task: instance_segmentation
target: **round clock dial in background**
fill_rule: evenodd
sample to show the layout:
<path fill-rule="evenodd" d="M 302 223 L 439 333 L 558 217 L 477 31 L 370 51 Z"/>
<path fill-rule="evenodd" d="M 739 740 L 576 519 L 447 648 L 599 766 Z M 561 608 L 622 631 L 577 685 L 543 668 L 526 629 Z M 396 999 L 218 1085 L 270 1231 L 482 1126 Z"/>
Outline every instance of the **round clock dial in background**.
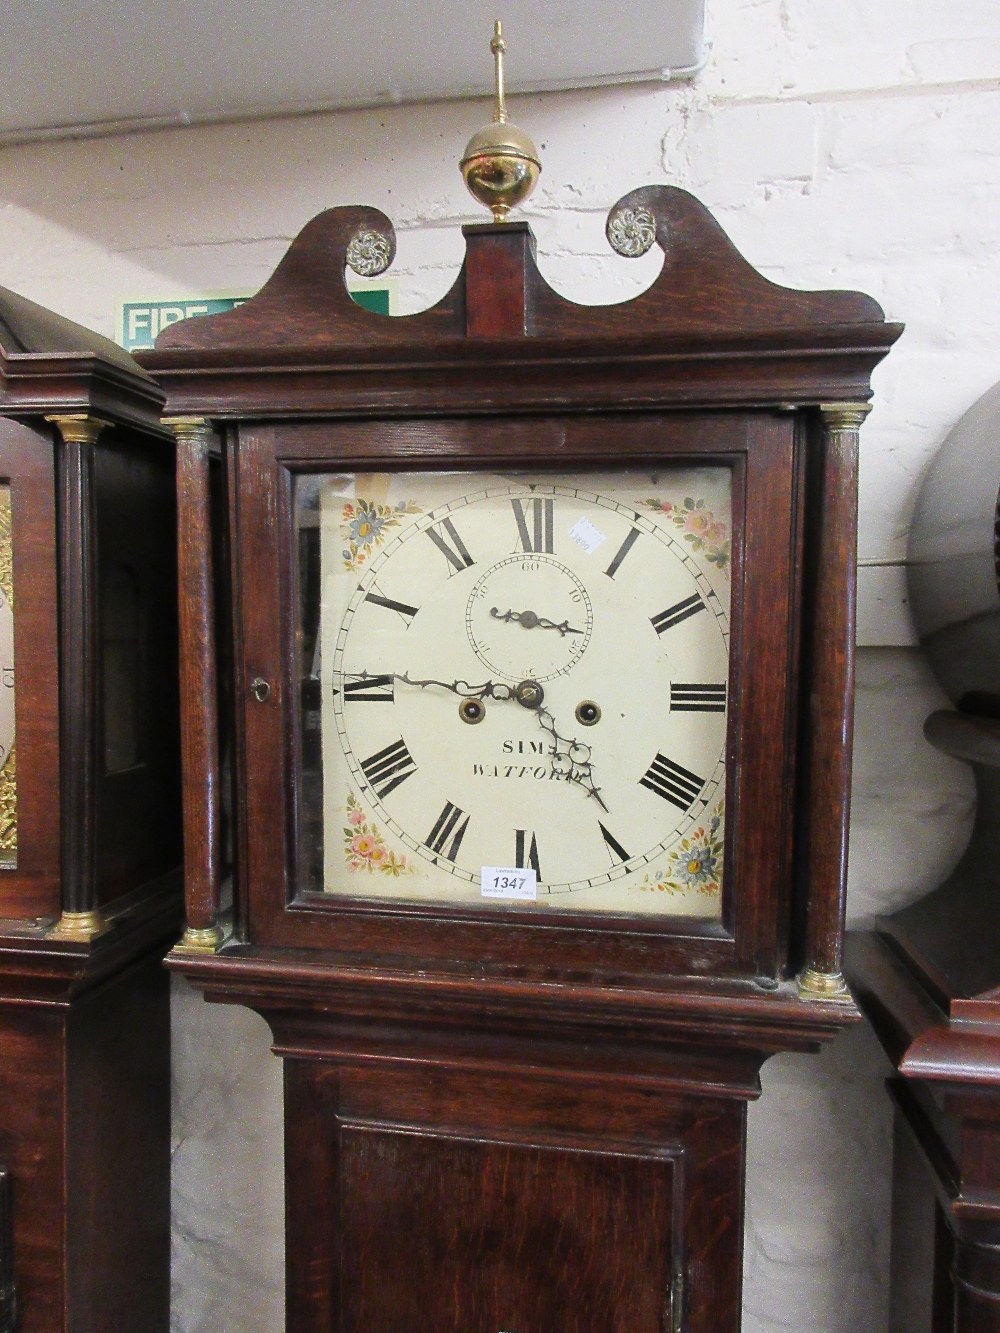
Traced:
<path fill-rule="evenodd" d="M 322 766 L 321 817 L 306 825 L 322 837 L 324 891 L 417 901 L 496 904 L 483 896 L 483 867 L 534 871 L 536 907 L 718 916 L 721 910 L 727 704 L 731 486 L 729 469 L 717 467 L 578 476 L 405 474 L 306 479 L 300 500 L 312 489 L 319 532 L 311 576 L 302 582 L 319 602 L 311 674 L 318 679 Z"/>

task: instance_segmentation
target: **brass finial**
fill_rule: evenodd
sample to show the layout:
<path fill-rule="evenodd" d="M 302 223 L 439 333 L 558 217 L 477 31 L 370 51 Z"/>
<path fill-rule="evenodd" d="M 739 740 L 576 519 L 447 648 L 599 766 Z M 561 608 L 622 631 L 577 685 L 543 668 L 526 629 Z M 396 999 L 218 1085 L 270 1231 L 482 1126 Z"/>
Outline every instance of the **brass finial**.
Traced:
<path fill-rule="evenodd" d="M 495 58 L 495 106 L 491 123 L 473 135 L 466 146 L 460 167 L 468 189 L 477 200 L 492 210 L 495 221 L 504 222 L 510 209 L 528 197 L 536 184 L 541 168 L 537 150 L 529 136 L 508 121 L 505 100 L 503 60 L 507 47 L 498 18 L 490 45 Z"/>
<path fill-rule="evenodd" d="M 496 19 L 494 33 L 490 46 L 495 58 L 495 107 L 493 115 L 493 122 L 501 124 L 507 123 L 507 115 L 505 102 L 503 58 L 507 48 L 507 44 L 502 35 L 501 19 Z"/>

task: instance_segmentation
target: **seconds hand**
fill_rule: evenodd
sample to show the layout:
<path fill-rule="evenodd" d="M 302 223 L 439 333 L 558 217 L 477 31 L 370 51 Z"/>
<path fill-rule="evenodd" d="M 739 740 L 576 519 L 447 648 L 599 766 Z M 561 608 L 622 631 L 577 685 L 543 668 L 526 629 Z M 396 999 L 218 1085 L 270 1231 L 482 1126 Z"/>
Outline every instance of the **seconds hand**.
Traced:
<path fill-rule="evenodd" d="M 503 622 L 515 622 L 527 629 L 535 628 L 552 629 L 557 630 L 562 637 L 568 634 L 583 634 L 583 631 L 570 626 L 568 620 L 558 623 L 544 617 L 540 617 L 532 610 L 528 609 L 519 613 L 512 610 L 500 613 L 498 607 L 492 607 L 490 613 L 492 617 Z"/>

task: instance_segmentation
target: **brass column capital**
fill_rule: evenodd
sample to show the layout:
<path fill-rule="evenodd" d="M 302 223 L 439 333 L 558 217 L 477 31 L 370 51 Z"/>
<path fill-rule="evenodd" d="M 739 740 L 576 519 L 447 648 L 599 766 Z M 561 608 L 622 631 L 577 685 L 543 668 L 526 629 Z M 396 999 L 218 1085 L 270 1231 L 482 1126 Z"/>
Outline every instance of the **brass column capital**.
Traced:
<path fill-rule="evenodd" d="M 70 444 L 95 444 L 103 430 L 112 425 L 110 421 L 85 413 L 48 414 L 45 419 L 57 427 L 65 443 Z"/>
<path fill-rule="evenodd" d="M 855 400 L 854 402 L 820 403 L 819 408 L 825 427 L 829 430 L 859 430 L 871 410 L 871 403 Z"/>
<path fill-rule="evenodd" d="M 174 433 L 178 443 L 207 443 L 212 439 L 213 429 L 211 422 L 205 417 L 190 415 L 182 415 L 163 418 L 163 424 Z"/>

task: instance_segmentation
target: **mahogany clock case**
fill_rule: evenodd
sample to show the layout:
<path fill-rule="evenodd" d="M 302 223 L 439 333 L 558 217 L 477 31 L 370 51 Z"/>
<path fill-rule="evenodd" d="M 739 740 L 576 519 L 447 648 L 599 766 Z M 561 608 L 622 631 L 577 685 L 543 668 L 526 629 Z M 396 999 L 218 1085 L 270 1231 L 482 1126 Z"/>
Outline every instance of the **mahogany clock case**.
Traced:
<path fill-rule="evenodd" d="M 2 687 L 13 694 L 13 749 L 0 771 L 4 810 L 0 879 L 0 1166 L 7 1184 L 0 1212 L 0 1300 L 18 1333 L 105 1327 L 146 1333 L 167 1327 L 169 1316 L 169 996 L 161 957 L 179 931 L 181 884 L 174 465 L 173 439 L 160 425 L 161 393 L 131 359 L 113 344 L 9 292 L 0 291 L 0 483 L 10 500 L 3 601 L 12 618 L 12 664 L 5 659 Z"/>
<path fill-rule="evenodd" d="M 453 289 L 434 309 L 402 319 L 383 318 L 354 305 L 343 282 L 349 254 L 393 253 L 392 225 L 375 209 L 332 209 L 307 225 L 260 294 L 232 313 L 173 325 L 142 360 L 165 390 L 178 441 L 187 932 L 168 960 L 211 999 L 249 1004 L 268 1020 L 285 1067 L 287 1327 L 297 1333 L 470 1329 L 516 1333 L 734 1333 L 739 1328 L 746 1102 L 759 1094 L 759 1066 L 774 1051 L 812 1049 L 858 1016 L 841 974 L 852 711 L 858 429 L 867 409 L 871 371 L 900 333 L 864 295 L 786 292 L 754 272 L 699 203 L 681 190 L 649 186 L 612 209 L 609 236 L 632 227 L 662 247 L 664 270 L 647 293 L 616 307 L 578 307 L 555 294 L 538 275 L 530 231 L 521 223 L 465 227 L 466 261 Z M 317 876 L 310 715 L 353 681 L 358 707 L 394 717 L 395 664 L 341 680 L 302 671 L 315 639 L 315 586 L 296 525 L 297 492 L 319 479 L 428 474 L 555 476 L 568 492 L 591 476 L 644 469 L 666 478 L 696 468 L 723 472 L 732 491 L 728 679 L 696 676 L 728 709 L 721 746 L 726 806 L 720 909 L 706 916 L 473 902 L 357 891 L 346 862 Z M 445 796 L 436 791 L 394 855 L 455 854 L 462 798 L 450 795 L 450 844 L 432 824 Z M 361 822 L 404 810 L 373 741 Z M 638 693 L 651 756 L 668 722 L 669 690 Z M 471 582 L 472 534 L 457 518 L 436 533 Z M 232 918 L 224 901 L 225 807 L 234 815 Z M 527 502 L 506 511 L 512 550 L 528 548 Z M 414 621 L 421 614 L 398 593 L 375 590 L 375 606 Z M 676 618 L 682 603 L 656 602 L 644 608 L 647 633 Z M 504 808 L 501 845 L 531 865 L 527 829 L 519 844 Z M 538 503 L 533 551 L 548 554 L 548 510 Z M 582 789 L 573 819 L 594 821 L 594 803 Z M 436 684 L 459 727 L 447 671 Z"/>
<path fill-rule="evenodd" d="M 577 307 L 548 289 L 534 265 L 532 237 L 522 223 L 467 227 L 467 261 L 453 291 L 433 310 L 399 320 L 375 315 L 350 301 L 341 271 L 351 237 L 372 230 L 392 241 L 391 225 L 372 209 L 335 209 L 310 223 L 260 294 L 235 312 L 177 325 L 142 360 L 168 392 L 168 412 L 217 422 L 227 497 L 235 681 L 236 945 L 545 968 L 557 957 L 566 970 L 652 977 L 782 978 L 839 948 L 843 867 L 807 868 L 846 836 L 846 777 L 842 758 L 810 753 L 845 700 L 853 647 L 841 641 L 852 614 L 856 461 L 831 459 L 817 405 L 868 397 L 870 370 L 898 334 L 869 299 L 850 293 L 792 293 L 771 286 L 746 264 L 708 214 L 684 191 L 651 186 L 621 203 L 648 209 L 666 257 L 662 276 L 646 294 L 619 307 Z M 732 653 L 728 693 L 726 887 L 720 923 L 597 921 L 580 912 L 546 920 L 512 910 L 500 922 L 480 912 L 363 902 L 306 892 L 295 839 L 302 785 L 301 690 L 293 670 L 299 592 L 293 498 L 296 478 L 311 473 L 436 469 L 469 470 L 673 466 L 683 462 L 729 466 L 734 478 Z M 813 735 L 803 722 L 818 679 Z M 653 733 L 666 704 L 648 701 Z M 846 600 L 835 624 L 829 602 Z"/>

